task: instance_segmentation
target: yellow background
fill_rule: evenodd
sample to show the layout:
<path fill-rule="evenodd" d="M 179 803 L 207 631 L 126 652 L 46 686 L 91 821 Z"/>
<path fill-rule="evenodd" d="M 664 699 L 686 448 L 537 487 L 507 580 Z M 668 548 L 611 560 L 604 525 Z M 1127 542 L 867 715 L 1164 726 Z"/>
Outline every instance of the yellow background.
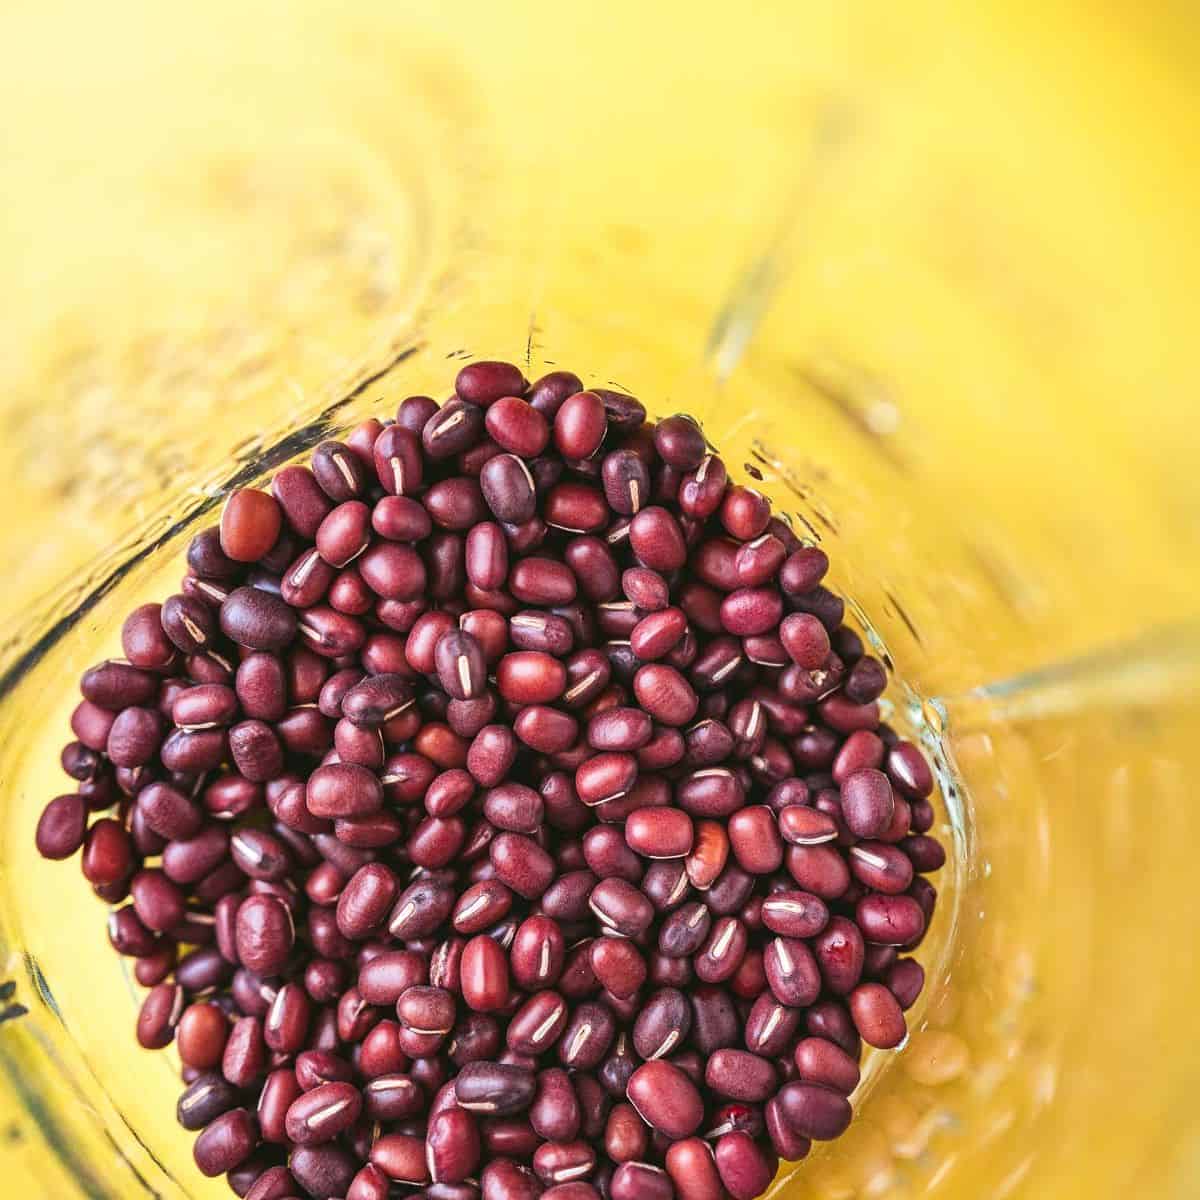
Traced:
<path fill-rule="evenodd" d="M 837 523 L 846 585 L 921 695 L 955 697 L 985 683 L 1186 627 L 1200 593 L 1198 280 L 1200 26 L 1186 4 L 456 4 L 11 5 L 0 26 L 0 257 L 5 297 L 0 366 L 7 654 L 181 514 L 209 502 L 238 462 L 353 393 L 344 418 L 449 378 L 453 350 L 561 361 L 626 384 L 653 404 L 707 415 L 726 445 L 772 451 L 776 486 Z M 1012 733 L 966 698 L 955 755 L 976 796 L 978 837 L 997 873 L 971 878 L 1005 916 L 986 922 L 964 970 L 994 960 L 997 972 L 930 1008 L 931 1028 L 976 1037 L 973 1065 L 1018 1062 L 1027 1075 L 1008 1127 L 974 1071 L 964 1173 L 954 1151 L 894 1153 L 937 1106 L 926 1096 L 862 1124 L 850 1183 L 837 1159 L 812 1171 L 814 1195 L 969 1193 L 983 1178 L 1032 1195 L 1183 1194 L 1196 1169 L 1196 1123 L 1175 1105 L 1200 1074 L 1192 1046 L 1166 1049 L 1167 1030 L 1198 979 L 1185 847 L 1196 828 L 1184 771 L 1195 711 L 1168 702 L 1180 684 L 1155 666 L 1137 738 L 1123 716 L 1079 715 L 1078 689 L 1034 729 Z M 47 1195 L 73 1195 L 13 1102 L 10 1174 Z M 1004 989 L 1036 997 L 1024 1020 L 1042 1039 L 1007 1041 L 970 1007 L 1002 1012 Z M 13 811 L 26 819 L 39 797 L 8 774 Z M 1083 941 L 1088 949 L 1040 978 L 1033 969 Z M 1101 672 L 1099 706 L 1132 687 Z M 354 395 L 410 346 L 417 358 Z M 1191 635 L 1180 634 L 1159 657 L 1177 666 Z M 1013 1137 L 1039 1149 L 1026 1166 Z M 30 945 L 45 929 L 17 925 Z"/>

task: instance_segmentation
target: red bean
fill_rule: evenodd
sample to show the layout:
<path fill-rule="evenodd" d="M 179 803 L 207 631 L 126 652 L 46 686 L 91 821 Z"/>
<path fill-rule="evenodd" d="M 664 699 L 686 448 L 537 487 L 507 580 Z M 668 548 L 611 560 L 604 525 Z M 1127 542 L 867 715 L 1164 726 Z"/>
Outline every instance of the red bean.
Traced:
<path fill-rule="evenodd" d="M 666 572 L 675 571 L 687 561 L 687 548 L 678 522 L 666 508 L 655 505 L 643 509 L 634 516 L 629 531 L 631 546 L 641 564 L 656 571 Z"/>
<path fill-rule="evenodd" d="M 765 1191 L 774 1176 L 777 1164 L 769 1154 L 746 1131 L 736 1130 L 720 1136 L 714 1149 L 714 1157 L 721 1180 L 733 1200 L 753 1200 Z"/>
<path fill-rule="evenodd" d="M 660 664 L 649 664 L 640 668 L 635 675 L 633 685 L 638 702 L 654 719 L 664 725 L 683 726 L 692 720 L 699 706 L 698 697 L 681 673 L 673 667 Z"/>
<path fill-rule="evenodd" d="M 257 561 L 269 552 L 278 538 L 282 524 L 282 513 L 276 500 L 268 494 L 251 489 L 242 489 L 230 493 L 222 513 L 220 525 L 221 550 L 232 560 L 245 563 Z"/>
<path fill-rule="evenodd" d="M 689 1138 L 699 1127 L 704 1113 L 703 1101 L 693 1082 L 678 1068 L 662 1059 L 645 1063 L 636 1069 L 628 1084 L 628 1098 L 644 1121 L 656 1130 L 673 1139 Z"/>

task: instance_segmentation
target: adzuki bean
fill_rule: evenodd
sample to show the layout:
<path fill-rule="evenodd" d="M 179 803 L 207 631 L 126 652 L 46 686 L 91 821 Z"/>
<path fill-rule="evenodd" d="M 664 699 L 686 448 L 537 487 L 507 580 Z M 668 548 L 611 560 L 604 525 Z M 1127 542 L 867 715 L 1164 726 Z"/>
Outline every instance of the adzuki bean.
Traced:
<path fill-rule="evenodd" d="M 736 484 L 694 419 L 678 414 L 649 424 L 640 401 L 558 370 L 530 384 L 511 363 L 479 361 L 462 367 L 449 402 L 408 396 L 391 423 L 371 418 L 258 489 L 232 491 L 218 525 L 193 537 L 179 593 L 133 610 L 120 630 L 123 655 L 85 671 L 61 764 L 73 787 L 46 804 L 33 837 L 43 858 L 81 857 L 83 876 L 110 905 L 108 939 L 148 990 L 137 1018 L 138 1043 L 153 1050 L 175 1042 L 185 1068 L 178 1124 L 196 1134 L 196 1166 L 256 1200 L 384 1200 L 396 1186 L 440 1200 L 752 1200 L 768 1186 L 778 1163 L 846 1130 L 862 1046 L 898 1047 L 926 975 L 912 956 L 933 917 L 944 850 L 935 837 L 934 776 L 921 750 L 880 721 L 887 671 L 843 621 L 845 602 L 826 587 L 827 555 L 797 538 L 758 489 Z"/>

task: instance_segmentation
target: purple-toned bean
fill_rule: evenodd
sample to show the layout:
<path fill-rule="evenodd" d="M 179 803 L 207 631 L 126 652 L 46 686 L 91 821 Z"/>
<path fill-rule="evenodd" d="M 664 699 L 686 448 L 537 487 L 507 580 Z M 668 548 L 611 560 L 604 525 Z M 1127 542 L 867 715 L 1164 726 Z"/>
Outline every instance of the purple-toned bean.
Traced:
<path fill-rule="evenodd" d="M 765 1058 L 778 1058 L 793 1042 L 798 1029 L 801 1015 L 798 1010 L 780 1003 L 770 992 L 764 992 L 755 1000 L 745 1024 L 745 1042 L 748 1049 Z"/>
<path fill-rule="evenodd" d="M 298 1146 L 323 1144 L 332 1141 L 352 1126 L 362 1112 L 362 1097 L 358 1089 L 348 1082 L 329 1082 L 321 1084 L 297 1098 L 288 1108 L 285 1121 L 285 1131 L 289 1141 Z"/>
<path fill-rule="evenodd" d="M 843 1094 L 832 1088 L 814 1082 L 794 1081 L 783 1086 L 776 1099 L 782 1120 L 795 1132 L 812 1140 L 832 1140 L 844 1133 L 852 1117 L 850 1105 Z"/>
<path fill-rule="evenodd" d="M 238 1108 L 224 1113 L 211 1122 L 198 1137 L 194 1145 L 194 1161 L 204 1175 L 211 1178 L 231 1171 L 247 1159 L 257 1145 L 259 1136 L 256 1122 L 245 1109 Z"/>
<path fill-rule="evenodd" d="M 925 978 L 924 968 L 915 959 L 905 958 L 897 961 L 886 971 L 883 981 L 895 997 L 902 1010 L 907 1010 L 915 1003 L 924 986 Z"/>
<path fill-rule="evenodd" d="M 39 820 L 35 838 L 38 851 L 45 858 L 59 860 L 70 858 L 83 846 L 87 832 L 87 809 L 82 799 L 76 795 L 62 795 L 51 801 L 44 810 Z"/>
<path fill-rule="evenodd" d="M 814 937 L 824 929 L 830 920 L 829 909 L 819 897 L 792 888 L 774 892 L 763 900 L 761 912 L 762 922 L 771 932 L 793 938 L 806 939 Z"/>
<path fill-rule="evenodd" d="M 763 952 L 763 964 L 771 991 L 781 1003 L 794 1007 L 806 1007 L 815 1001 L 821 989 L 821 977 L 817 963 L 806 943 L 793 938 L 775 937 Z"/>
<path fill-rule="evenodd" d="M 289 645 L 296 636 L 298 625 L 296 613 L 279 597 L 257 588 L 240 587 L 231 592 L 220 608 L 220 624 L 222 632 L 239 645 L 254 650 L 277 651 Z M 206 642 L 196 647 L 201 650 Z"/>
<path fill-rule="evenodd" d="M 586 1001 L 577 1005 L 557 1044 L 558 1057 L 563 1066 L 575 1071 L 590 1071 L 598 1067 L 609 1050 L 616 1032 L 616 1024 L 612 1010 L 605 1003 Z"/>

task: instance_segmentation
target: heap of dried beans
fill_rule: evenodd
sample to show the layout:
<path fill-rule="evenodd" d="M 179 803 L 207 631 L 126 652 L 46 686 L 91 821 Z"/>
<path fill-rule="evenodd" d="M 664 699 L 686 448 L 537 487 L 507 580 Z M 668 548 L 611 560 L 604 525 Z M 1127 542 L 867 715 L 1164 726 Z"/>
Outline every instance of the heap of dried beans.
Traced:
<path fill-rule="evenodd" d="M 780 1158 L 795 1159 L 848 1127 L 862 1044 L 898 1046 L 924 973 L 911 956 L 932 916 L 943 849 L 930 835 L 932 775 L 921 753 L 879 720 L 886 672 L 843 621 L 843 602 L 823 586 L 826 554 L 800 542 L 755 489 L 734 484 L 690 417 L 648 422 L 640 402 L 557 371 L 530 385 L 514 365 L 479 361 L 461 370 L 448 403 L 410 396 L 390 423 L 371 420 L 275 475 L 268 490 L 231 493 L 219 524 L 192 539 L 180 593 L 131 612 L 122 631 L 124 656 L 87 671 L 62 764 L 79 788 L 50 802 L 37 829 L 37 847 L 49 859 L 81 853 L 83 874 L 110 905 L 109 939 L 149 990 L 136 1029 L 143 1047 L 177 1046 L 187 1087 L 177 1109 L 201 1170 L 256 1200 L 302 1195 L 368 1200 L 415 1192 L 435 1200 L 671 1200 L 750 1200 L 767 1188 Z"/>

